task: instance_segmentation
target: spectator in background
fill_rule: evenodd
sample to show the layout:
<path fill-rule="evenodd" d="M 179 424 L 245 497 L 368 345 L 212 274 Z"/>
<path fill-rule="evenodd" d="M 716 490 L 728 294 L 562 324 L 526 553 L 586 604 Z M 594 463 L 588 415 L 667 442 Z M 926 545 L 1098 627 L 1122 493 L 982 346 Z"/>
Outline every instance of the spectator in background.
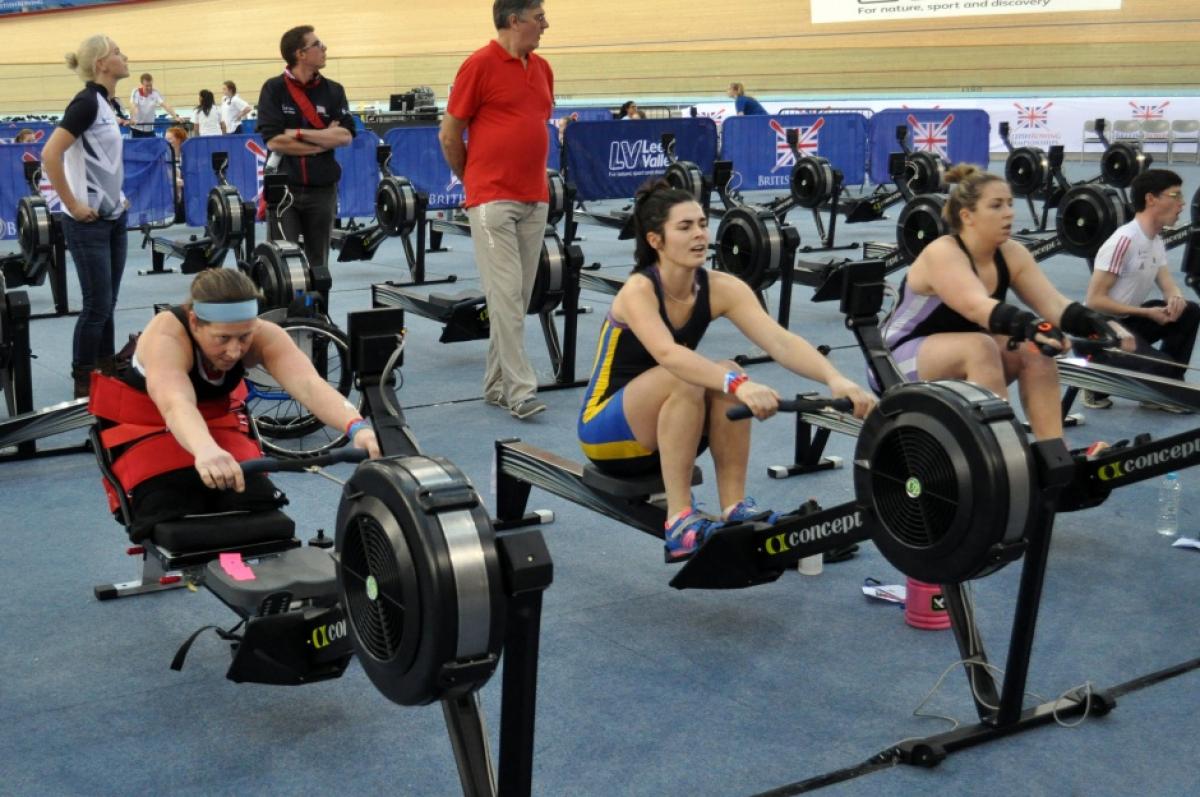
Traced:
<path fill-rule="evenodd" d="M 485 402 L 507 409 L 512 416 L 524 421 L 547 408 L 536 396 L 537 376 L 524 349 L 525 316 L 536 278 L 548 211 L 547 161 L 549 142 L 547 123 L 553 106 L 553 73 L 548 63 L 533 52 L 548 24 L 541 0 L 495 0 L 492 13 L 497 37 L 468 57 L 460 66 L 439 133 L 439 142 L 450 169 L 463 181 L 477 267 L 488 306 L 490 335 L 483 389 Z"/>
<path fill-rule="evenodd" d="M 239 132 L 240 123 L 253 111 L 253 107 L 237 94 L 237 86 L 232 80 L 226 80 L 223 84 L 223 97 L 221 105 L 221 109 L 223 128 L 226 135 Z"/>
<path fill-rule="evenodd" d="M 563 143 L 565 135 L 565 131 L 568 126 L 573 123 L 579 121 L 579 116 L 578 112 L 573 112 L 560 118 L 555 121 L 558 132 L 558 138 L 560 146 Z"/>
<path fill-rule="evenodd" d="M 133 113 L 133 121 L 131 126 L 131 137 L 152 137 L 156 134 L 154 124 L 158 108 L 163 108 L 177 124 L 180 120 L 174 109 L 168 104 L 163 96 L 154 88 L 152 76 L 148 73 L 143 73 L 140 77 L 140 85 L 131 92 L 130 103 Z"/>
<path fill-rule="evenodd" d="M 635 101 L 630 100 L 623 103 L 616 115 L 616 119 L 620 120 L 625 119 L 637 119 L 642 117 Z"/>
<path fill-rule="evenodd" d="M 174 126 L 165 131 L 165 138 L 171 146 L 175 163 L 175 199 L 178 217 L 182 202 L 183 180 L 182 146 L 188 135 L 186 130 L 180 126 Z"/>
<path fill-rule="evenodd" d="M 193 128 L 197 136 L 205 136 L 220 135 L 224 132 L 224 126 L 221 117 L 221 110 L 216 106 L 214 94 L 210 90 L 204 89 L 199 91 L 199 104 L 194 108 L 192 116 Z"/>
<path fill-rule="evenodd" d="M 735 107 L 737 115 L 766 115 L 767 111 L 755 98 L 745 93 L 744 84 L 737 82 L 732 82 L 727 91 L 727 95 L 735 99 Z"/>
<path fill-rule="evenodd" d="M 311 266 L 327 266 L 333 226 L 337 208 L 337 191 L 341 170 L 333 150 L 351 144 L 356 129 L 343 86 L 319 73 L 326 63 L 326 46 L 316 35 L 312 26 L 304 25 L 290 29 L 281 37 L 280 52 L 287 65 L 283 73 L 266 81 L 259 94 L 257 130 L 272 153 L 266 166 L 286 175 L 292 201 L 278 220 L 268 219 L 269 240 L 281 238 L 301 244 Z"/>
<path fill-rule="evenodd" d="M 25 127 L 18 132 L 13 140 L 13 143 L 35 143 L 37 139 L 34 131 Z"/>
<path fill-rule="evenodd" d="M 1135 336 L 1137 359 L 1123 357 L 1122 353 L 1107 350 L 1094 353 L 1095 361 L 1126 369 L 1183 380 L 1191 358 L 1200 323 L 1200 306 L 1187 300 L 1171 275 L 1162 231 L 1175 224 L 1187 202 L 1183 192 L 1181 175 L 1165 169 L 1150 169 L 1136 176 L 1129 187 L 1135 216 L 1111 235 L 1097 253 L 1085 300 L 1087 307 L 1117 318 Z M 1087 408 L 1104 409 L 1112 406 L 1112 400 L 1102 393 L 1084 390 L 1083 403 Z M 1141 407 L 1184 414 L 1184 407 L 1142 401 Z M 1153 291 L 1162 298 L 1150 298 Z"/>
<path fill-rule="evenodd" d="M 85 82 L 83 89 L 72 99 L 42 151 L 43 169 L 64 208 L 62 223 L 66 243 L 73 260 L 80 285 L 82 302 L 74 332 L 72 364 L 75 397 L 87 396 L 91 372 L 101 358 L 114 355 L 114 313 L 127 252 L 126 212 L 128 203 L 122 191 L 124 143 L 109 98 L 114 95 L 117 82 L 129 75 L 127 60 L 110 38 L 97 34 L 83 41 L 76 52 L 66 55 L 67 66 Z"/>

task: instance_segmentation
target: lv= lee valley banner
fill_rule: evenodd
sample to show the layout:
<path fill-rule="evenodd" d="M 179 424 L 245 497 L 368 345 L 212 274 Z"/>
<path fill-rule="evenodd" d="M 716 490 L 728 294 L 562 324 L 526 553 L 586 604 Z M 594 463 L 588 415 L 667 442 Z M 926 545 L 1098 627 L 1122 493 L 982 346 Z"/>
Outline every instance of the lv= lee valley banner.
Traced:
<path fill-rule="evenodd" d="M 922 19 L 937 20 L 950 17 L 979 15 L 1101 11 L 1121 10 L 1122 0 L 811 0 L 812 23 L 878 22 L 896 19 Z"/>

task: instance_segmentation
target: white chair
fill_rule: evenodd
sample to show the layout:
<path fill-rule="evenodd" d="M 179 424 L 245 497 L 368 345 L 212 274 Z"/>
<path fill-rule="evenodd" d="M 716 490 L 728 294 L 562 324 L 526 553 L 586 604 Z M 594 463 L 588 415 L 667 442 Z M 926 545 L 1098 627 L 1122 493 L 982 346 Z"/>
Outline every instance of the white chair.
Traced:
<path fill-rule="evenodd" d="M 1096 131 L 1096 125 L 1097 119 L 1089 119 L 1084 122 L 1082 141 L 1079 156 L 1079 161 L 1083 163 L 1087 145 L 1091 143 L 1099 144 L 1103 144 L 1103 140 Z"/>
<path fill-rule="evenodd" d="M 1167 153 L 1167 160 L 1170 164 L 1170 144 L 1171 124 L 1169 120 L 1163 119 L 1154 119 L 1142 121 L 1142 145 L 1143 151 L 1148 151 L 1148 147 L 1152 144 L 1158 144 L 1163 146 L 1163 151 Z"/>
<path fill-rule="evenodd" d="M 1110 141 L 1128 141 L 1141 142 L 1143 139 L 1143 121 L 1134 119 L 1121 119 L 1113 122 L 1111 129 Z"/>
<path fill-rule="evenodd" d="M 1168 163 L 1172 162 L 1175 145 L 1180 143 L 1196 145 L 1196 162 L 1200 164 L 1200 120 L 1192 119 L 1183 120 L 1178 119 L 1172 121 L 1167 148 Z"/>

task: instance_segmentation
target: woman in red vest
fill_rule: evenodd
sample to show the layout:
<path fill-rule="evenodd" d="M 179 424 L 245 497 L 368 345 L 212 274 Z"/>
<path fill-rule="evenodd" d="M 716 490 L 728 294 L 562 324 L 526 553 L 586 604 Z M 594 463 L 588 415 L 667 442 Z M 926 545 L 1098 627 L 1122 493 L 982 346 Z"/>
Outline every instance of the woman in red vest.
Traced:
<path fill-rule="evenodd" d="M 312 363 L 280 326 L 258 318 L 258 289 L 245 275 L 233 269 L 207 269 L 194 278 L 189 302 L 156 315 L 138 339 L 130 364 L 116 377 L 94 373 L 89 408 L 95 416 L 113 423 L 102 434 L 103 445 L 114 452 L 114 471 L 131 497 L 136 528 L 129 531 L 136 538 L 164 519 L 203 512 L 272 508 L 287 502 L 263 475 L 245 479 L 238 462 L 261 455 L 237 396 L 246 369 L 261 366 L 302 406 L 329 425 L 346 432 L 354 445 L 380 456 L 375 433 L 353 406 L 318 374 Z"/>

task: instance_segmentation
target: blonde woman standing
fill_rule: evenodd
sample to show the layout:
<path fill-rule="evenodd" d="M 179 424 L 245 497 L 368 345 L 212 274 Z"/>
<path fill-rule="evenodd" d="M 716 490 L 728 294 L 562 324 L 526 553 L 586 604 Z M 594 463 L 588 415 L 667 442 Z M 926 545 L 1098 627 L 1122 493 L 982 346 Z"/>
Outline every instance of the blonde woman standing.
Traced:
<path fill-rule="evenodd" d="M 72 354 L 72 373 L 75 397 L 87 396 L 89 375 L 100 358 L 114 354 L 113 316 L 126 257 L 126 199 L 122 192 L 123 172 L 123 146 L 119 122 L 111 104 L 118 80 L 129 76 L 127 58 L 109 37 L 99 34 L 82 41 L 77 51 L 66 55 L 66 65 L 84 81 L 84 88 L 70 101 L 59 123 L 42 150 L 43 169 L 66 210 L 63 220 L 65 239 L 77 272 L 82 296 L 82 307 L 75 326 Z"/>

